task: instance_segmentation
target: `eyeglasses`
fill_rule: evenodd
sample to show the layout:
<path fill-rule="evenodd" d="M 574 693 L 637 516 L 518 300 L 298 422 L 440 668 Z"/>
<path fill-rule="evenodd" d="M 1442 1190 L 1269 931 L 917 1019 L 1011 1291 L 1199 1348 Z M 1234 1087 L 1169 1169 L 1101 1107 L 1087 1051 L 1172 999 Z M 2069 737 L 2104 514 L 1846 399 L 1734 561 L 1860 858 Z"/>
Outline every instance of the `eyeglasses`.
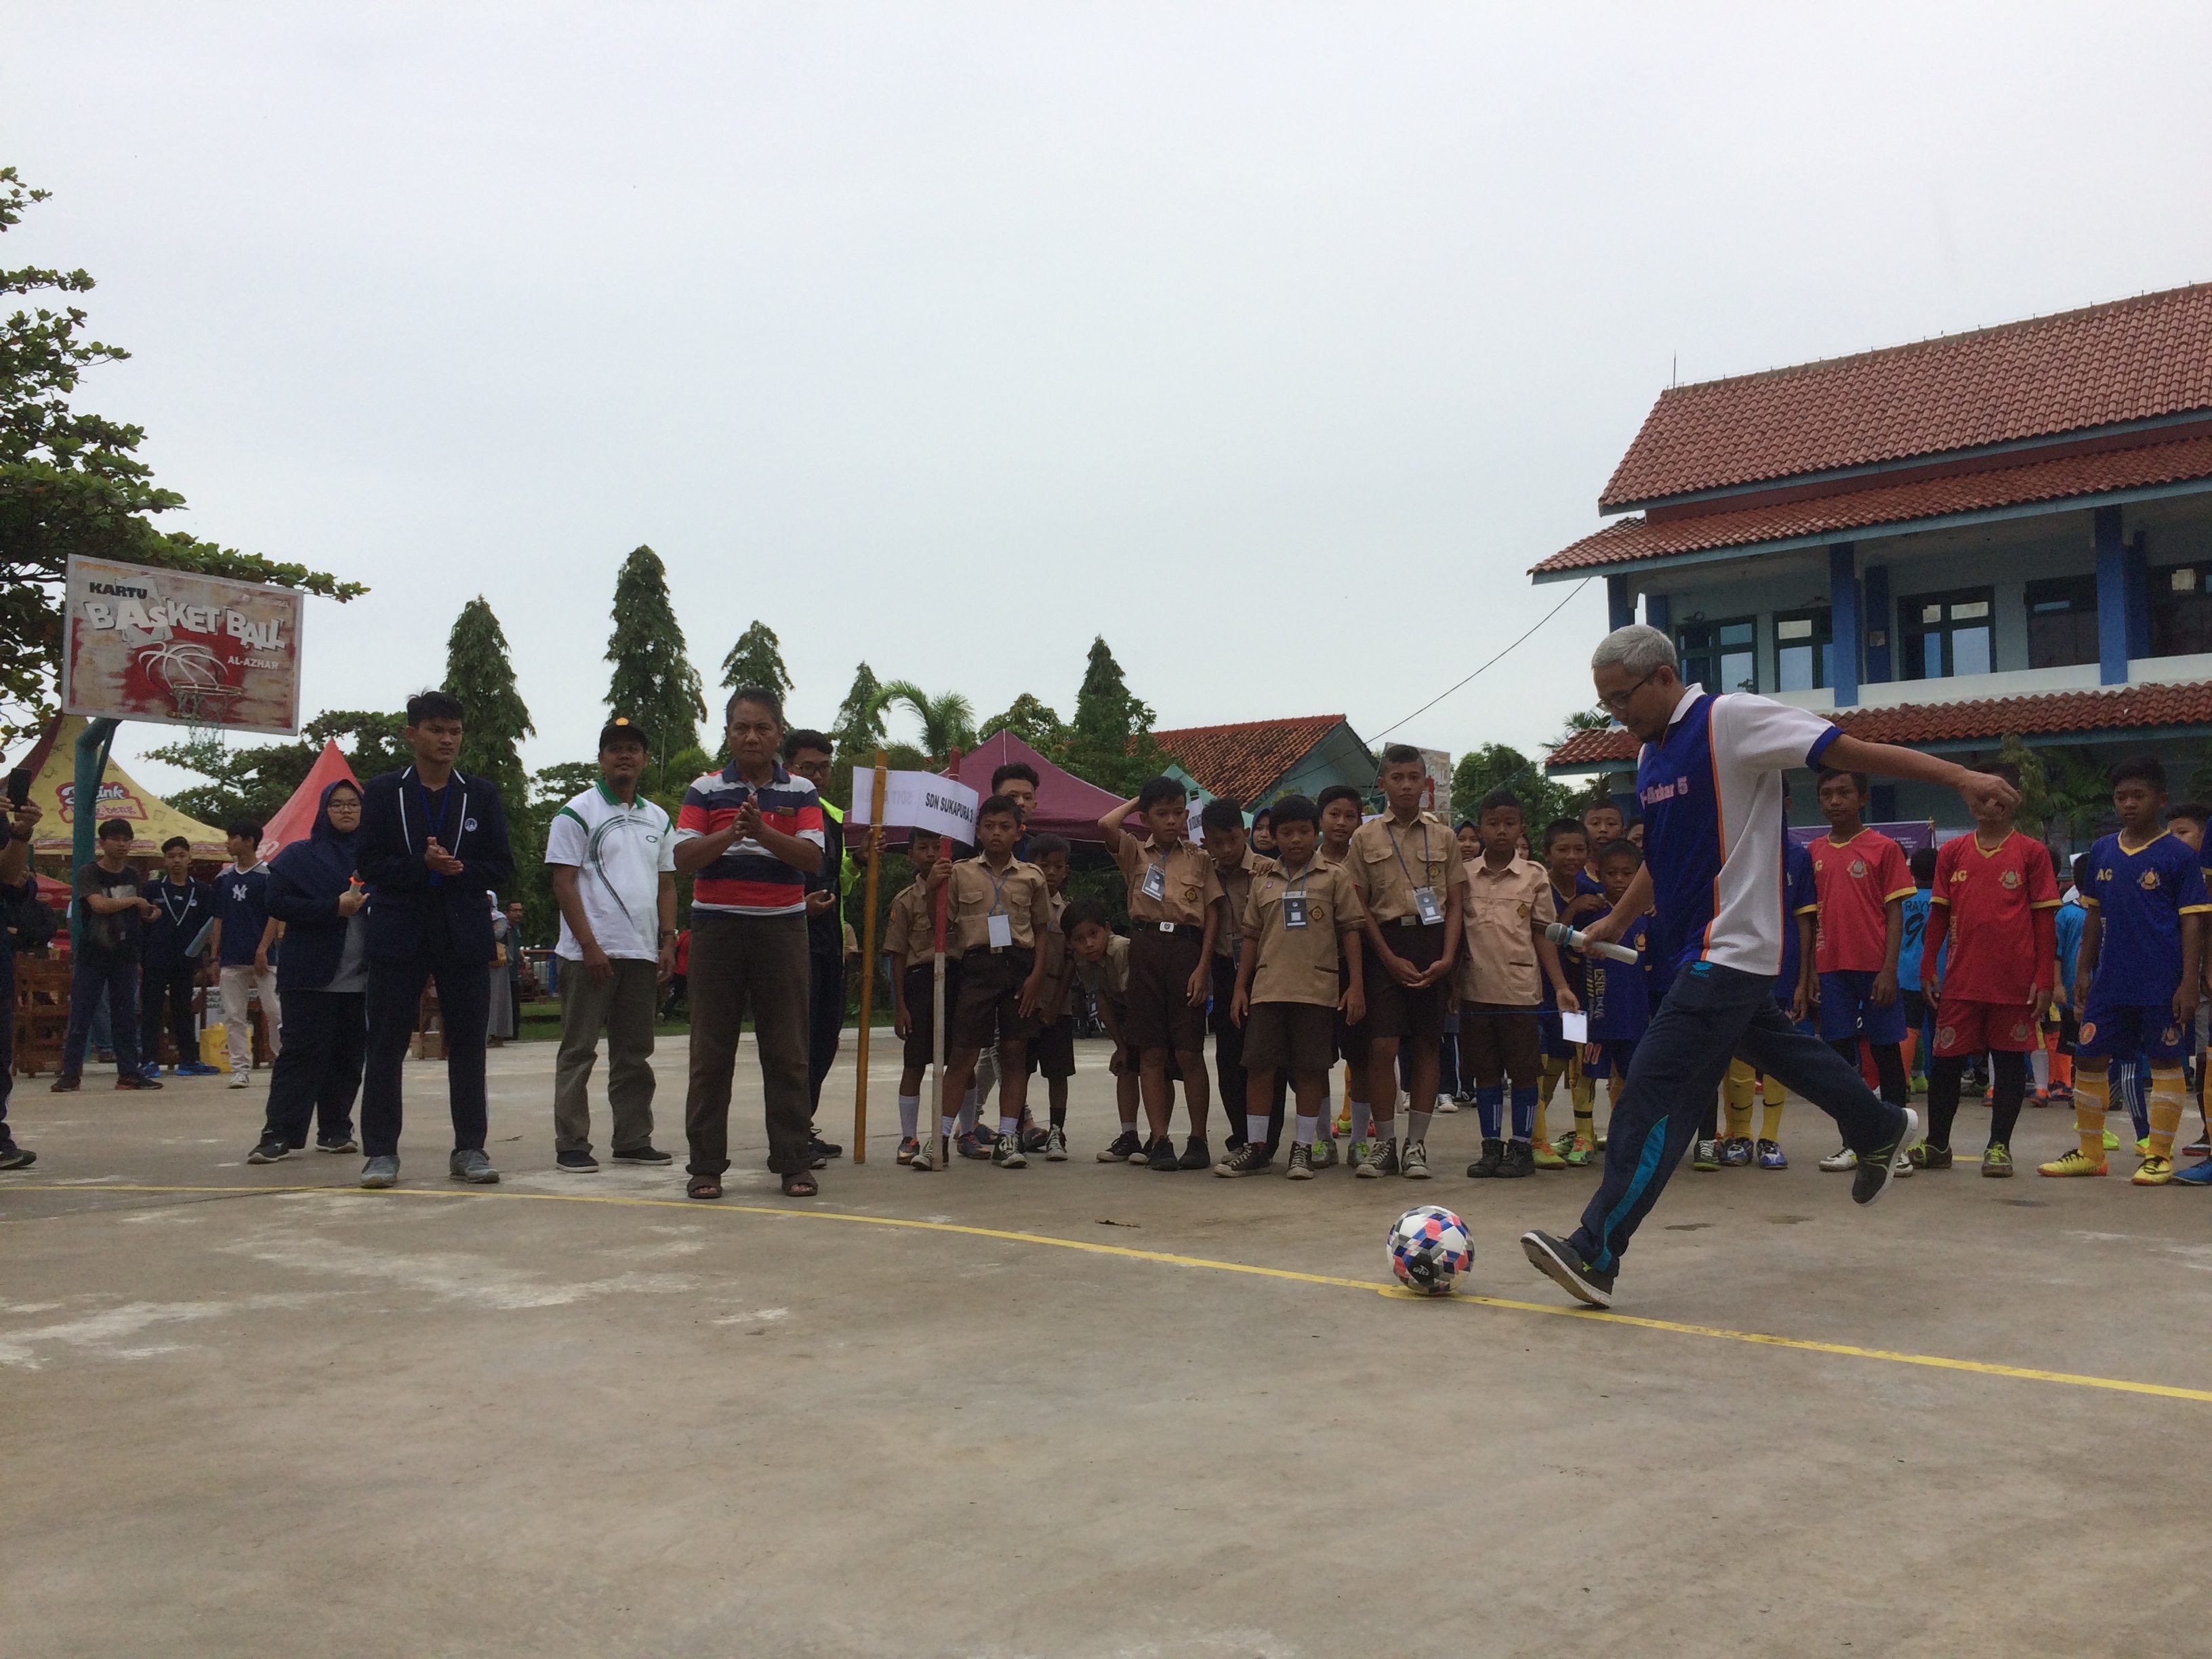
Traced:
<path fill-rule="evenodd" d="M 1600 700 L 1601 706 L 1617 714 L 1623 712 L 1632 699 L 1636 692 L 1652 679 L 1659 670 L 1656 666 L 1624 692 L 1601 695 Z"/>

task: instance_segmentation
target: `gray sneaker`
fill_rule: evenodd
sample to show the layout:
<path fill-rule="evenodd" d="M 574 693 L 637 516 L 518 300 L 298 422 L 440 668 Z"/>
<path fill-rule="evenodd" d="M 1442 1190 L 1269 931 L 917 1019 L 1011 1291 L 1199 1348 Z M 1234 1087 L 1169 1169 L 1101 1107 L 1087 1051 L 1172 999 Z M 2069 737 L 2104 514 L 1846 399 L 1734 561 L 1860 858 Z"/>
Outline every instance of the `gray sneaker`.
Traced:
<path fill-rule="evenodd" d="M 400 1159 L 395 1155 L 370 1157 L 366 1161 L 360 1181 L 361 1188 L 373 1189 L 389 1188 L 396 1186 L 400 1169 Z"/>
<path fill-rule="evenodd" d="M 501 1179 L 483 1151 L 477 1149 L 454 1151 L 449 1160 L 449 1176 L 453 1179 L 476 1184 L 495 1184 Z"/>
<path fill-rule="evenodd" d="M 1409 1141 L 1405 1146 L 1400 1161 L 1400 1173 L 1403 1178 L 1422 1180 L 1431 1178 L 1425 1142 Z"/>

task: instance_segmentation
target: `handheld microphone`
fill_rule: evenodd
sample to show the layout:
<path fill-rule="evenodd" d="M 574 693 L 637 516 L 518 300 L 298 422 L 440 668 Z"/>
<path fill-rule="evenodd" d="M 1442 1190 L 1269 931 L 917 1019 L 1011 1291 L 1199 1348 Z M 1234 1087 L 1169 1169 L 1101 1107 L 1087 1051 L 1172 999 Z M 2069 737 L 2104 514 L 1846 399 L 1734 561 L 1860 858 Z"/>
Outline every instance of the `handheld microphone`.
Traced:
<path fill-rule="evenodd" d="M 1556 922 L 1547 926 L 1546 938 L 1555 944 L 1586 955 L 1595 953 L 1620 962 L 1632 964 L 1638 959 L 1634 949 L 1614 943 L 1593 940 L 1585 933 L 1564 923 Z"/>

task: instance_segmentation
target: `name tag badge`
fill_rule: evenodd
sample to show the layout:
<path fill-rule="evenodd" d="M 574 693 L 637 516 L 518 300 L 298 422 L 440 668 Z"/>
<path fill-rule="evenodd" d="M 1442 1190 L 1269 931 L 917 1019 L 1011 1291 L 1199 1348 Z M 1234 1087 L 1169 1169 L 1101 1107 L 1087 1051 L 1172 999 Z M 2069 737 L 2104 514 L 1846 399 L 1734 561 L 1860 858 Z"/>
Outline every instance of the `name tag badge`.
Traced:
<path fill-rule="evenodd" d="M 1286 929 L 1304 929 L 1308 926 L 1307 899 L 1304 895 L 1286 895 L 1282 901 L 1282 926 Z"/>
<path fill-rule="evenodd" d="M 1004 949 L 1014 944 L 1010 916 L 1002 913 L 995 913 L 986 916 L 988 944 L 994 949 Z"/>
<path fill-rule="evenodd" d="M 1443 920 L 1443 912 L 1432 888 L 1423 884 L 1413 889 L 1413 896 L 1419 921 L 1423 926 L 1440 926 Z"/>
<path fill-rule="evenodd" d="M 1142 896 L 1155 902 L 1163 901 L 1164 894 L 1164 865 L 1154 864 L 1147 868 L 1141 883 L 1139 890 Z"/>

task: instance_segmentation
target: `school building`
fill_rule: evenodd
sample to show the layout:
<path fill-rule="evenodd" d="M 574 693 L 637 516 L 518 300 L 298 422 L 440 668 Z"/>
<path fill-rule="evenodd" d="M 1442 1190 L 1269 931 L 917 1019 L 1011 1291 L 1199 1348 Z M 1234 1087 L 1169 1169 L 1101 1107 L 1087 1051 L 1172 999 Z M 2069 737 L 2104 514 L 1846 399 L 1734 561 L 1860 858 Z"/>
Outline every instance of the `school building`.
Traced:
<path fill-rule="evenodd" d="M 1624 516 L 1534 567 L 1538 584 L 1605 576 L 1613 626 L 1640 619 L 1672 634 L 1687 682 L 1759 693 L 1828 714 L 1853 735 L 1972 759 L 1993 757 L 2008 733 L 2040 751 L 2055 781 L 2142 751 L 2162 759 L 2178 798 L 2209 754 L 2212 732 L 2212 283 L 1903 346 L 1663 391 L 1600 497 L 1601 514 Z M 1631 792 L 1636 741 L 1619 727 L 1576 735 L 1547 757 L 1553 776 L 1618 775 L 1617 793 Z M 1879 787 L 1872 817 L 1966 824 L 1953 793 L 1905 783 Z M 1818 823 L 1808 778 L 1793 778 L 1793 822 Z"/>
<path fill-rule="evenodd" d="M 1341 714 L 1157 731 L 1151 734 L 1159 750 L 1209 795 L 1231 797 L 1248 811 L 1289 793 L 1313 796 L 1331 785 L 1345 782 L 1366 792 L 1375 786 L 1376 769 L 1373 754 Z"/>

